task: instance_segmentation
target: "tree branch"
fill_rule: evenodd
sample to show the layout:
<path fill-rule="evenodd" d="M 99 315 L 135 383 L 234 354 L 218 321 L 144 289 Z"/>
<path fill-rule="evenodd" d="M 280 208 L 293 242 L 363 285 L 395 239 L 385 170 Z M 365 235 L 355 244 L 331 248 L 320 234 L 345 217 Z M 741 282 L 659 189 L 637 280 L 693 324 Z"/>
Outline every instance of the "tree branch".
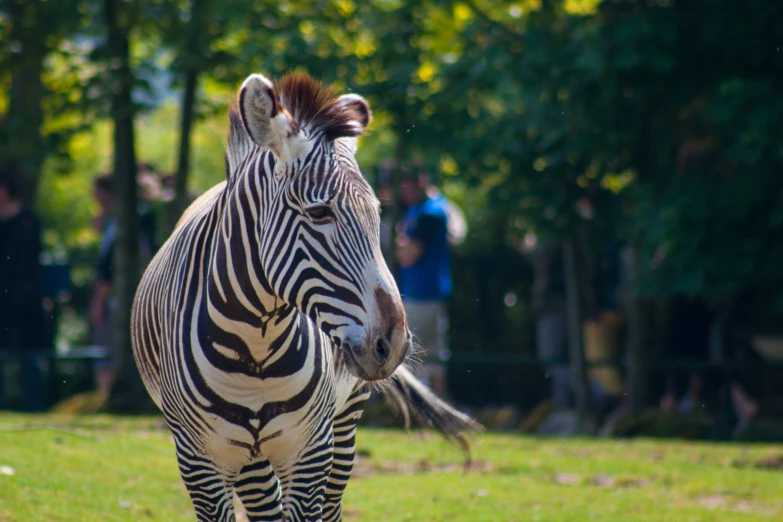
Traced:
<path fill-rule="evenodd" d="M 480 18 L 490 25 L 500 30 L 507 36 L 517 40 L 522 40 L 523 35 L 508 27 L 504 24 L 491 18 L 487 13 L 477 6 L 473 0 L 465 0 L 465 2 L 472 11 Z"/>

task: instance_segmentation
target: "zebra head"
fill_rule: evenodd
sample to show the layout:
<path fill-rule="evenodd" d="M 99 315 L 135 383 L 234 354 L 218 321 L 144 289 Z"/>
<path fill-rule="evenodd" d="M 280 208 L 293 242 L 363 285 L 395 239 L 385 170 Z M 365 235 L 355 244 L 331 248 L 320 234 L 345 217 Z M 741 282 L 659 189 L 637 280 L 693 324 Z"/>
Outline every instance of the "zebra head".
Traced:
<path fill-rule="evenodd" d="M 245 134 L 264 151 L 247 156 L 256 160 L 243 163 L 245 184 L 254 187 L 258 215 L 254 224 L 260 265 L 275 300 L 296 308 L 314 321 L 332 340 L 340 357 L 351 374 L 367 381 L 388 378 L 410 353 L 411 340 L 400 295 L 381 253 L 379 235 L 379 201 L 361 173 L 354 156 L 358 139 L 372 119 L 368 102 L 358 95 L 336 96 L 333 90 L 306 75 L 290 74 L 275 83 L 260 75 L 250 75 L 239 91 L 238 111 Z"/>

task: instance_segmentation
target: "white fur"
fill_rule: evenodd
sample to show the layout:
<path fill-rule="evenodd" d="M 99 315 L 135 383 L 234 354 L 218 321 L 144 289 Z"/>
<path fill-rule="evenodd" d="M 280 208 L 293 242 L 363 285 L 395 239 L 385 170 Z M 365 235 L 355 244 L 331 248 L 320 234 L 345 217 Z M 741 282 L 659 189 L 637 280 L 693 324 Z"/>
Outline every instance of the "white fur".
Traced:
<path fill-rule="evenodd" d="M 286 163 L 294 160 L 307 152 L 306 140 L 302 139 L 298 125 L 287 111 L 280 106 L 278 98 L 271 81 L 259 74 L 253 74 L 246 79 L 240 90 L 240 117 L 247 133 L 257 145 L 271 151 L 281 162 Z M 273 117 L 276 105 L 279 110 Z"/>

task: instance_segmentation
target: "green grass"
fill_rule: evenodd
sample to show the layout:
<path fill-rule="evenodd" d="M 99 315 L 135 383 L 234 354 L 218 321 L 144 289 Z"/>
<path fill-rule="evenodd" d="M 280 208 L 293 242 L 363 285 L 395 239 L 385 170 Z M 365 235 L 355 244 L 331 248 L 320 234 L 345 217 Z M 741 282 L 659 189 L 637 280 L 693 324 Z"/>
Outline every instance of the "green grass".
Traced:
<path fill-rule="evenodd" d="M 474 443 L 474 470 L 463 472 L 459 453 L 432 434 L 366 429 L 359 431 L 359 463 L 345 497 L 345 519 L 349 521 L 561 521 L 599 520 L 604 521 L 735 521 L 780 520 L 783 515 L 783 446 L 719 444 L 640 440 L 550 440 L 503 434 L 480 434 Z M 144 418 L 27 416 L 0 414 L 0 465 L 14 469 L 13 476 L 0 472 L 0 521 L 194 521 L 189 499 L 179 479 L 170 437 L 158 418 Z"/>

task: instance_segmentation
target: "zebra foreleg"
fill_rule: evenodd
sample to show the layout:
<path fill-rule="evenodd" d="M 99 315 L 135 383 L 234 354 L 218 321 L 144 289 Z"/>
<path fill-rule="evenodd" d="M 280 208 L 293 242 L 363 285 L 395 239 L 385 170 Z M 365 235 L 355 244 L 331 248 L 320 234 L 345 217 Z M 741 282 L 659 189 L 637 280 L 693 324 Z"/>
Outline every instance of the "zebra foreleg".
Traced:
<path fill-rule="evenodd" d="M 235 522 L 232 489 L 224 474 L 217 469 L 213 462 L 204 456 L 195 453 L 185 448 L 181 444 L 177 444 L 177 459 L 181 476 L 190 496 L 199 522 Z"/>
<path fill-rule="evenodd" d="M 282 518 L 282 505 L 281 500 L 282 496 L 279 482 L 268 460 L 260 458 L 243 467 L 234 484 L 234 488 L 244 507 L 249 522 L 279 522 Z"/>
<path fill-rule="evenodd" d="M 369 387 L 360 386 L 349 397 L 342 411 L 337 415 L 334 425 L 334 450 L 332 467 L 327 482 L 323 513 L 323 522 L 336 522 L 341 520 L 342 510 L 342 496 L 349 480 L 353 469 L 355 453 L 355 439 L 356 429 L 364 409 L 365 402 L 369 399 L 371 392 Z"/>
<path fill-rule="evenodd" d="M 333 447 L 332 418 L 324 419 L 324 425 L 304 447 L 297 451 L 286 452 L 283 448 L 263 447 L 279 480 L 282 493 L 283 519 L 288 522 L 321 522 L 327 480 L 332 464 Z"/>

